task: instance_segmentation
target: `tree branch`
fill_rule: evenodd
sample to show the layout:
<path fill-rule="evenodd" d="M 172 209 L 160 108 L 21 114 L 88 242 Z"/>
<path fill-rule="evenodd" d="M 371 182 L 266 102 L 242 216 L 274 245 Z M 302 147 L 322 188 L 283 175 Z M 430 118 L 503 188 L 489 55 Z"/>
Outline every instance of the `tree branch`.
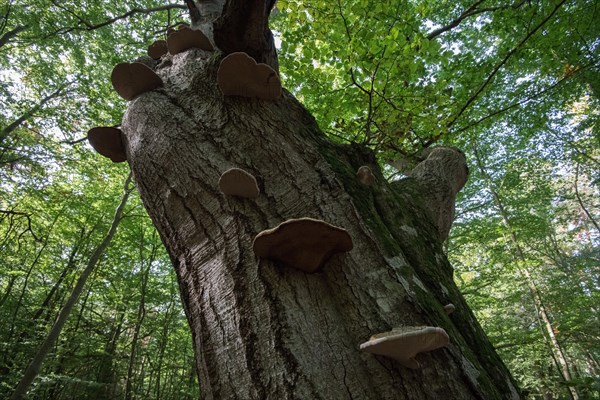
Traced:
<path fill-rule="evenodd" d="M 479 0 L 462 13 L 459 17 L 455 19 L 447 25 L 433 31 L 426 36 L 429 41 L 443 33 L 452 29 L 459 25 L 463 20 L 470 16 L 475 14 L 477 10 L 475 9 L 486 0 Z"/>
<path fill-rule="evenodd" d="M 61 141 L 60 143 L 65 144 L 74 145 L 81 142 L 85 141 L 88 139 L 86 135 L 85 137 L 79 138 L 81 139 L 72 140 L 68 141 L 70 140 Z"/>
<path fill-rule="evenodd" d="M 575 194 L 578 202 L 580 206 L 588 218 L 596 228 L 599 233 L 600 233 L 600 226 L 585 206 L 583 202 L 579 193 L 578 186 L 579 173 L 580 165 L 581 164 L 577 163 L 576 170 L 575 180 L 574 184 Z"/>
<path fill-rule="evenodd" d="M 25 30 L 30 26 L 26 25 L 20 25 L 9 31 L 3 34 L 0 38 L 0 48 L 7 44 L 10 40 L 16 36 L 21 32 Z"/>
<path fill-rule="evenodd" d="M 479 119 L 474 122 L 464 126 L 452 132 L 452 134 L 457 134 L 472 128 L 477 125 L 493 117 L 508 111 L 530 101 L 542 96 L 548 92 L 556 88 L 562 84 L 569 80 L 575 76 L 575 74 L 578 74 L 584 69 L 582 68 L 570 75 L 566 75 L 550 86 L 543 89 L 524 99 L 518 101 L 495 111 Z"/>
<path fill-rule="evenodd" d="M 433 31 L 429 33 L 426 37 L 429 41 L 440 35 L 457 27 L 461 22 L 467 18 L 480 14 L 487 12 L 493 12 L 499 10 L 511 8 L 516 9 L 523 5 L 526 1 L 524 0 L 519 3 L 514 4 L 509 6 L 504 6 L 481 8 L 476 8 L 486 0 L 479 0 L 462 13 L 462 14 L 447 25 Z"/>
<path fill-rule="evenodd" d="M 180 9 L 184 10 L 188 8 L 181 4 L 170 4 L 163 6 L 151 8 L 134 8 L 121 15 L 109 19 L 97 24 L 90 23 L 70 10 L 60 4 L 56 1 L 51 1 L 54 5 L 64 10 L 79 20 L 79 26 L 60 28 L 58 29 L 48 36 L 52 36 L 58 34 L 63 34 L 78 30 L 84 30 L 89 31 L 101 28 L 136 14 L 148 14 L 176 9 Z"/>
<path fill-rule="evenodd" d="M 505 55 L 501 61 L 497 63 L 485 80 L 468 100 L 457 114 L 446 126 L 450 127 L 453 125 L 471 105 L 489 84 L 499 71 L 518 50 L 543 26 L 547 23 L 567 0 L 561 0 L 547 16 L 533 29 L 514 47 Z"/>
<path fill-rule="evenodd" d="M 54 92 L 45 97 L 37 104 L 12 123 L 0 131 L 0 145 L 4 141 L 9 134 L 10 134 L 24 122 L 32 116 L 48 102 L 53 99 L 61 95 L 62 95 L 63 90 L 70 84 L 68 83 L 58 88 L 55 92 Z"/>
<path fill-rule="evenodd" d="M 41 240 L 37 237 L 33 231 L 31 224 L 31 214 L 29 213 L 21 212 L 10 210 L 0 210 L 0 213 L 11 216 L 22 216 L 26 217 L 27 221 L 27 229 L 19 235 L 19 239 L 25 232 L 29 231 L 35 240 L 36 241 L 40 242 Z"/>

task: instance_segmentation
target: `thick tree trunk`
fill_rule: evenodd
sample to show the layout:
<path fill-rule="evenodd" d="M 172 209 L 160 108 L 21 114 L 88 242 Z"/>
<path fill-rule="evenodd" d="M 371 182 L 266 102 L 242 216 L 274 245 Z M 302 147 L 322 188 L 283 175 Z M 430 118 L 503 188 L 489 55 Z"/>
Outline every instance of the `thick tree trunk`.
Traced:
<path fill-rule="evenodd" d="M 177 272 L 184 306 L 193 334 L 201 391 L 203 399 L 471 399 L 520 398 L 509 375 L 452 281 L 452 269 L 444 255 L 438 233 L 424 204 L 418 180 L 412 178 L 390 185 L 376 171 L 378 182 L 372 187 L 361 185 L 354 173 L 364 164 L 378 172 L 373 155 L 360 147 L 336 145 L 324 136 L 311 116 L 288 92 L 275 102 L 221 95 L 215 81 L 221 54 L 192 49 L 174 56 L 165 56 L 157 69 L 166 86 L 142 95 L 130 103 L 122 124 L 129 159 L 141 197 L 167 248 Z M 288 219 L 301 217 L 316 218 L 346 229 L 353 238 L 354 250 L 331 258 L 320 272 L 309 274 L 254 256 L 252 245 L 255 235 Z M 391 360 L 359 351 L 359 345 L 374 334 L 405 326 L 439 326 L 446 330 L 451 338 L 449 347 L 416 356 L 422 367 L 412 371 Z M 256 199 L 229 198 L 218 191 L 220 174 L 232 167 L 242 168 L 257 177 L 262 194 Z M 458 310 L 448 317 L 442 307 L 451 301 Z"/>

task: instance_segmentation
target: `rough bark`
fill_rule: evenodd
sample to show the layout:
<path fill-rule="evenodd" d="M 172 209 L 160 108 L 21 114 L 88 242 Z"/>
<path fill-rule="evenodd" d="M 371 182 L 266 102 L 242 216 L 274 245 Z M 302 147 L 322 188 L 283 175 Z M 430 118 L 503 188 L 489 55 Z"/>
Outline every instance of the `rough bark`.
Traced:
<path fill-rule="evenodd" d="M 389 185 L 381 175 L 370 152 L 358 146 L 343 146 L 326 139 L 309 113 L 287 92 L 276 102 L 236 97 L 223 97 L 216 85 L 216 73 L 223 54 L 194 49 L 174 56 L 165 56 L 156 71 L 166 84 L 130 102 L 122 124 L 129 162 L 143 201 L 172 259 L 179 281 L 182 299 L 192 332 L 202 399 L 483 399 L 520 398 L 512 380 L 452 281 L 452 269 L 445 257 L 436 226 L 424 204 L 422 183 L 414 177 Z M 348 230 L 354 241 L 353 251 L 332 257 L 320 272 L 307 274 L 273 261 L 256 259 L 251 246 L 256 234 L 291 218 L 303 217 L 319 219 Z M 417 356 L 421 369 L 409 370 L 389 359 L 359 352 L 359 345 L 374 334 L 405 326 L 440 326 L 452 337 L 449 347 Z M 218 191 L 219 175 L 233 167 L 241 168 L 256 176 L 262 193 L 256 200 L 227 197 Z M 377 173 L 378 183 L 370 187 L 360 184 L 354 175 L 361 165 L 368 165 Z M 441 307 L 451 301 L 458 309 L 449 318 Z"/>

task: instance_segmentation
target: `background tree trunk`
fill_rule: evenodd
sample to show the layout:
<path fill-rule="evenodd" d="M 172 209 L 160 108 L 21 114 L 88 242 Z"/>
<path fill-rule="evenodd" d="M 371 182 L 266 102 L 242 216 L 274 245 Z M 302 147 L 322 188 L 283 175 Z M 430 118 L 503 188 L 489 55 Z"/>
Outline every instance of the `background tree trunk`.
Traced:
<path fill-rule="evenodd" d="M 143 95 L 130 102 L 122 124 L 130 164 L 143 201 L 166 246 L 177 273 L 185 309 L 192 330 L 202 399 L 361 399 L 520 398 L 516 386 L 452 281 L 452 269 L 443 252 L 436 228 L 423 206 L 422 189 L 414 178 L 387 185 L 371 152 L 358 146 L 343 146 L 326 139 L 309 113 L 287 91 L 277 102 L 222 96 L 215 81 L 221 55 L 195 49 L 173 56 L 165 56 L 157 70 L 166 87 Z M 346 229 L 354 239 L 353 251 L 332 257 L 321 271 L 310 275 L 269 260 L 257 260 L 251 247 L 256 234 L 291 218 L 312 217 Z M 400 326 L 424 326 L 444 327 L 451 339 L 449 347 L 417 356 L 422 367 L 416 371 L 404 368 L 394 361 L 358 351 L 359 345 L 371 336 Z M 223 196 L 217 187 L 220 174 L 232 167 L 242 168 L 257 177 L 262 194 L 255 200 Z M 379 180 L 373 188 L 361 185 L 354 176 L 360 165 L 370 165 Z M 458 310 L 448 317 L 442 307 L 451 301 Z"/>
<path fill-rule="evenodd" d="M 35 356 L 29 365 L 25 370 L 24 375 L 11 396 L 11 400 L 19 400 L 24 398 L 32 382 L 38 375 L 43 362 L 47 355 L 58 338 L 91 273 L 92 273 L 100 258 L 111 242 L 121 221 L 123 211 L 131 192 L 129 187 L 131 177 L 126 178 L 125 187 L 125 191 L 117 208 L 111 225 L 106 235 L 103 240 L 96 248 L 90 257 L 86 266 L 79 277 L 75 286 L 72 290 L 65 304 L 61 309 L 48 335 L 40 346 Z"/>

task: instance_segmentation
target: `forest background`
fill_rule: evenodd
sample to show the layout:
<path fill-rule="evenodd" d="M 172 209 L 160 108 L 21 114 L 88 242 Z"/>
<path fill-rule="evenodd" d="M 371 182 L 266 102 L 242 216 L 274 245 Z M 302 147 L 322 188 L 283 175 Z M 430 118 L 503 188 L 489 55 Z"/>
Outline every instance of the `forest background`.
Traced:
<path fill-rule="evenodd" d="M 300 99 L 333 140 L 365 144 L 375 150 L 388 179 L 401 179 L 425 148 L 438 144 L 457 146 L 466 152 L 471 176 L 457 201 L 457 217 L 446 248 L 455 269 L 454 278 L 501 356 L 529 398 L 600 398 L 600 224 L 600 63 L 600 4 L 595 1 L 402 1 L 341 0 L 279 1 L 272 15 L 283 85 Z M 198 393 L 191 341 L 171 263 L 138 197 L 132 192 L 121 218 L 113 220 L 128 172 L 127 164 L 114 164 L 94 152 L 85 139 L 90 127 L 119 125 L 126 105 L 113 90 L 109 78 L 113 65 L 144 55 L 149 44 L 165 36 L 167 29 L 189 21 L 185 4 L 159 1 L 86 2 L 41 0 L 0 2 L 0 320 L 0 398 L 11 392 L 41 344 L 81 274 L 115 222 L 119 228 L 93 269 L 81 296 L 29 394 L 32 399 L 132 398 L 195 399 Z"/>

